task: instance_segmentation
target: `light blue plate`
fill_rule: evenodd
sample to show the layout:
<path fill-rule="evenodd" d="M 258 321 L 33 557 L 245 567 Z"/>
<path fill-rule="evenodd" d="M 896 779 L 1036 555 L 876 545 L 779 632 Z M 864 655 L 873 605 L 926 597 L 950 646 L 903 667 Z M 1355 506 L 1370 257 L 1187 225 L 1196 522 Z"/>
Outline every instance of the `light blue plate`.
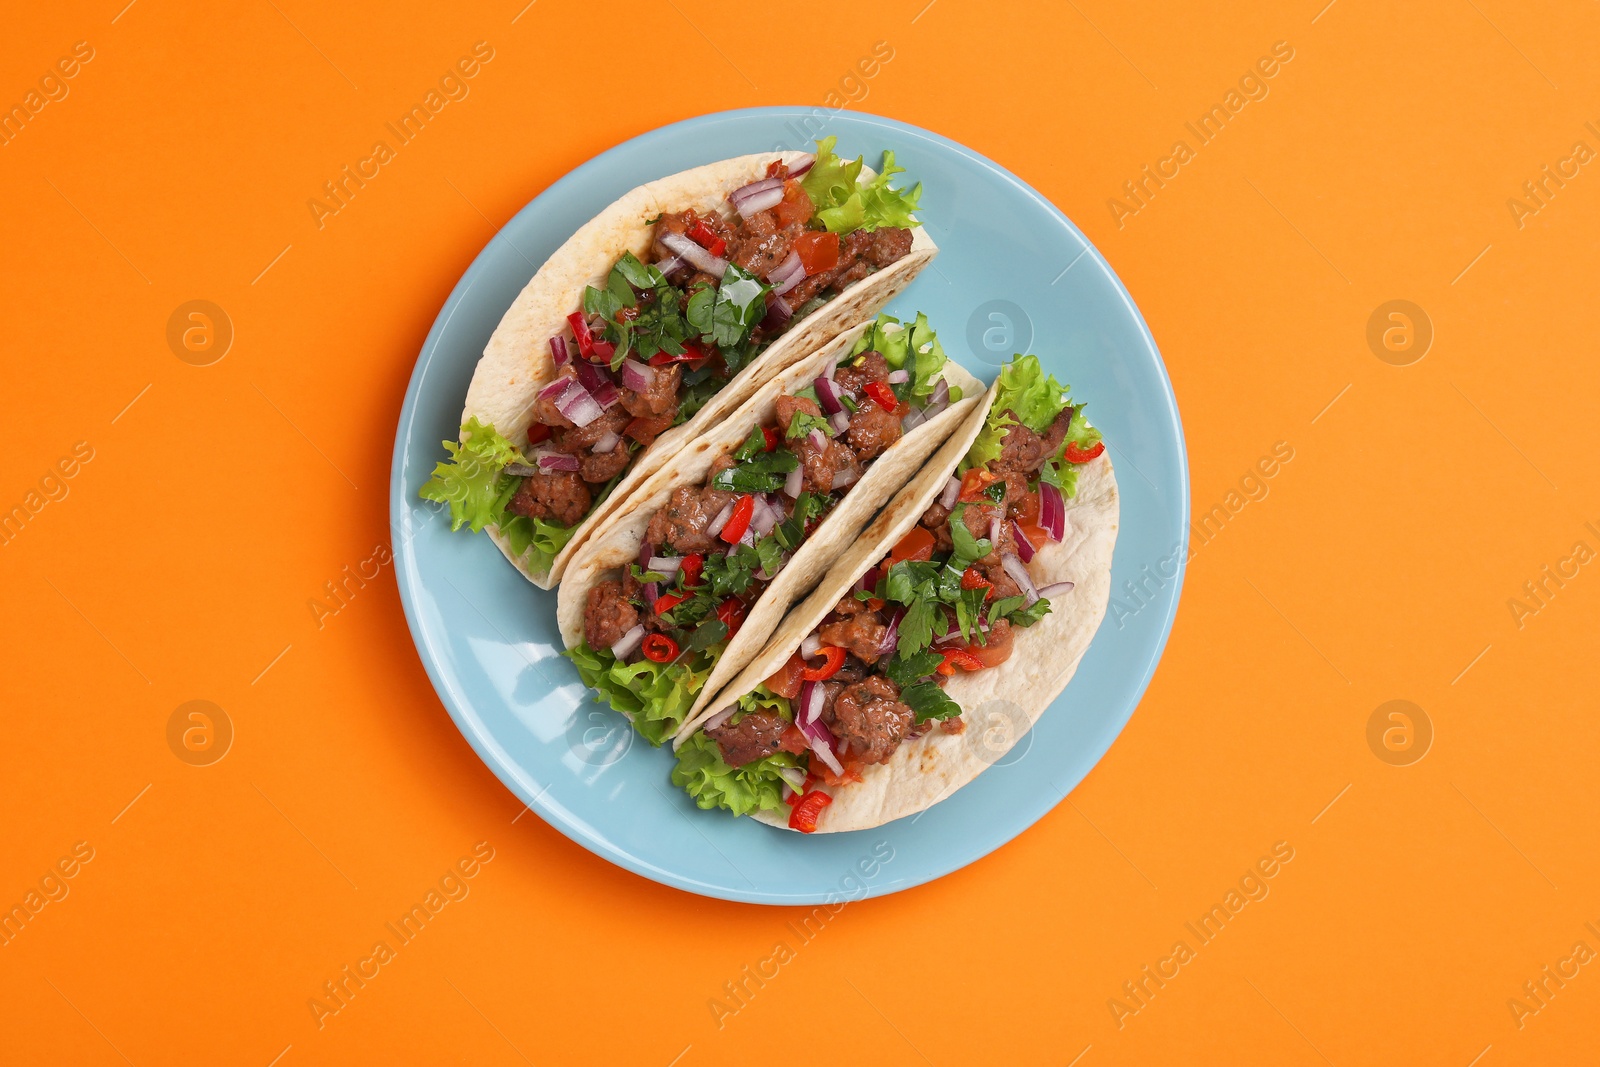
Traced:
<path fill-rule="evenodd" d="M 886 147 L 924 188 L 920 213 L 942 252 L 889 310 L 903 318 L 925 309 L 951 356 L 985 379 L 1014 351 L 1032 351 L 1083 400 L 1110 445 L 1122 496 L 1111 609 L 1070 685 L 1031 733 L 977 780 L 923 814 L 860 833 L 804 836 L 698 808 L 669 782 L 671 751 L 650 749 L 606 706 L 594 702 L 565 658 L 554 618 L 555 596 L 527 584 L 485 536 L 450 532 L 446 519 L 416 495 L 457 430 L 465 391 L 484 346 L 502 315 L 535 270 L 577 227 L 638 183 L 709 162 L 757 151 L 805 148 L 822 127 L 815 108 L 763 108 L 710 115 L 665 127 L 618 146 L 572 171 L 520 211 L 478 256 L 449 297 L 422 348 L 400 416 L 391 481 L 391 512 L 400 594 L 420 655 L 435 688 L 466 738 L 507 787 L 546 821 L 583 846 L 638 874 L 696 894 L 770 904 L 816 904 L 896 892 L 954 871 L 1010 841 L 1057 804 L 1103 756 L 1128 720 L 1156 666 L 1175 615 L 1187 546 L 1189 490 L 1182 430 L 1172 390 L 1152 337 L 1125 288 L 1080 231 L 1043 197 L 998 165 L 943 137 L 890 119 L 846 112 L 827 116 L 825 132 L 839 135 L 839 152 L 875 163 Z"/>

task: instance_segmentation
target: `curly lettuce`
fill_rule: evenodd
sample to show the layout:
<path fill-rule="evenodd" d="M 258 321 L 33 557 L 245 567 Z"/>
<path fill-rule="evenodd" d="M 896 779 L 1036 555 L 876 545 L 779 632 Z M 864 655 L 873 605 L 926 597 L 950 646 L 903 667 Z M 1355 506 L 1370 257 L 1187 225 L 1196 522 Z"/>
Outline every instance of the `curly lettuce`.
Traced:
<path fill-rule="evenodd" d="M 554 557 L 571 539 L 574 529 L 543 519 L 508 514 L 506 508 L 522 480 L 502 472 L 511 463 L 527 464 L 529 460 L 491 425 L 486 425 L 473 416 L 462 428 L 462 442 L 442 442 L 451 459 L 439 462 L 418 495 L 449 506 L 452 531 L 466 525 L 475 533 L 492 524 L 507 539 L 515 556 L 524 558 L 535 572 L 548 571 Z"/>
<path fill-rule="evenodd" d="M 687 717 L 690 708 L 720 655 L 722 645 L 684 654 L 669 663 L 658 663 L 642 657 L 631 663 L 617 660 L 609 649 L 592 649 L 585 641 L 564 653 L 575 663 L 583 683 L 595 690 L 615 709 L 628 715 L 637 731 L 654 746 L 658 747 L 677 732 Z"/>
<path fill-rule="evenodd" d="M 829 231 L 842 234 L 860 230 L 870 231 L 882 227 L 913 227 L 921 224 L 911 216 L 917 208 L 922 189 L 920 181 L 909 192 L 889 187 L 890 177 L 905 171 L 896 165 L 892 151 L 885 151 L 879 173 L 865 184 L 857 184 L 865 161 L 862 156 L 850 161 L 842 159 L 833 152 L 837 137 L 830 136 L 817 142 L 816 162 L 801 179 L 801 185 L 816 208 L 816 217 Z"/>
<path fill-rule="evenodd" d="M 800 768 L 799 758 L 787 752 L 776 753 L 736 768 L 727 765 L 716 742 L 703 732 L 696 732 L 679 748 L 677 764 L 671 773 L 671 783 L 686 790 L 701 809 L 725 808 L 738 817 L 759 810 L 766 811 L 780 809 L 783 805 L 782 792 L 784 783 L 778 772 L 782 768 Z"/>
<path fill-rule="evenodd" d="M 1019 423 L 1036 433 L 1044 433 L 1059 413 L 1072 404 L 1068 387 L 1044 371 L 1036 355 L 1016 355 L 999 373 L 999 392 L 982 429 L 960 465 L 961 472 L 972 469 L 999 457 L 1007 427 Z M 1040 471 L 1040 479 L 1056 486 L 1069 498 L 1076 492 L 1077 465 L 1062 460 L 1066 443 L 1088 450 L 1103 436 L 1081 416 L 1083 405 L 1078 405 L 1070 422 L 1061 453 L 1051 457 Z"/>
<path fill-rule="evenodd" d="M 881 352 L 892 369 L 909 369 L 909 381 L 895 387 L 896 396 L 923 405 L 934 391 L 937 380 L 947 361 L 947 356 L 925 314 L 919 312 L 915 320 L 908 325 L 891 315 L 880 314 L 870 329 L 857 340 L 851 351 L 852 356 L 871 350 Z M 950 386 L 950 402 L 959 401 L 963 395 L 959 386 Z"/>

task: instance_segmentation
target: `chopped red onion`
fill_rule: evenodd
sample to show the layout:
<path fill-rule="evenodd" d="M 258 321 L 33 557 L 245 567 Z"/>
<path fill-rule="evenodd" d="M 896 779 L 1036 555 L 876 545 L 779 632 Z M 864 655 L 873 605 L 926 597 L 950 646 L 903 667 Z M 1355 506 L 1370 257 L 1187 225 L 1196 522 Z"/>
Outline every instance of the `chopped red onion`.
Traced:
<path fill-rule="evenodd" d="M 877 651 L 879 657 L 886 657 L 891 655 L 895 652 L 898 641 L 898 628 L 906 612 L 904 605 L 895 609 L 891 616 L 884 635 L 878 644 Z"/>
<path fill-rule="evenodd" d="M 1002 557 L 1003 567 L 1020 588 L 1026 599 L 1026 604 L 1030 606 L 1039 599 L 1040 595 L 1034 586 L 1026 566 L 1016 555 L 1007 554 Z"/>
<path fill-rule="evenodd" d="M 783 201 L 783 178 L 771 177 L 751 183 L 731 193 L 728 198 L 742 217 L 747 219 L 760 212 L 772 208 Z"/>
<path fill-rule="evenodd" d="M 797 167 L 789 171 L 790 178 L 799 178 L 809 171 L 815 163 L 815 154 L 808 154 L 802 158 L 806 161 Z"/>
<path fill-rule="evenodd" d="M 850 416 L 848 412 L 842 410 L 828 416 L 828 421 L 833 430 L 835 435 L 847 432 L 850 425 Z"/>
<path fill-rule="evenodd" d="M 800 728 L 812 750 L 836 775 L 844 775 L 843 767 L 834 752 L 832 736 L 824 725 L 818 720 L 807 723 L 801 723 Z M 819 688 L 813 698 L 819 714 L 822 701 L 822 692 Z"/>
<path fill-rule="evenodd" d="M 781 520 L 781 516 L 761 497 L 755 497 L 753 503 L 753 508 L 750 526 L 757 536 L 764 536 L 771 532 L 772 528 Z"/>
<path fill-rule="evenodd" d="M 577 378 L 581 385 L 592 394 L 604 385 L 611 384 L 612 378 L 607 368 L 587 360 L 580 360 L 576 365 Z"/>
<path fill-rule="evenodd" d="M 607 382 L 590 393 L 603 410 L 607 410 L 616 404 L 620 399 L 620 392 L 614 384 Z"/>
<path fill-rule="evenodd" d="M 773 333 L 779 331 L 790 322 L 793 316 L 793 310 L 787 302 L 780 297 L 767 293 L 767 311 L 760 325 L 762 329 L 768 333 Z"/>
<path fill-rule="evenodd" d="M 637 558 L 637 562 L 641 569 L 649 570 L 649 564 L 655 552 L 655 545 L 645 541 L 641 546 Z"/>
<path fill-rule="evenodd" d="M 665 260 L 660 260 L 653 264 L 661 273 L 665 277 L 670 281 L 674 273 L 678 272 L 686 266 L 685 262 L 680 256 L 670 255 Z"/>
<path fill-rule="evenodd" d="M 785 798 L 789 795 L 803 790 L 805 775 L 799 768 L 787 767 L 777 768 L 777 774 L 784 780 L 786 793 Z"/>
<path fill-rule="evenodd" d="M 948 383 L 941 377 L 937 383 L 925 409 L 925 417 L 930 418 L 942 411 L 950 404 L 950 389 Z"/>
<path fill-rule="evenodd" d="M 747 546 L 754 546 L 757 534 L 752 524 L 746 528 L 743 534 L 739 539 L 738 543 Z"/>
<path fill-rule="evenodd" d="M 824 690 L 815 682 L 805 681 L 802 686 L 799 696 L 797 721 L 804 725 L 814 722 L 819 718 L 825 696 Z"/>
<path fill-rule="evenodd" d="M 685 260 L 697 269 L 720 278 L 726 270 L 727 261 L 719 257 L 715 256 L 685 235 L 676 233 L 669 233 L 659 236 L 659 242 L 671 252 Z"/>
<path fill-rule="evenodd" d="M 617 660 L 624 661 L 639 649 L 645 634 L 643 625 L 636 625 L 629 630 L 616 642 L 610 646 L 610 650 Z"/>
<path fill-rule="evenodd" d="M 1013 538 L 1016 545 L 1017 554 L 1024 563 L 1030 562 L 1034 556 L 1036 550 L 1018 525 L 1012 525 Z"/>
<path fill-rule="evenodd" d="M 603 409 L 593 396 L 575 379 L 568 379 L 569 383 L 562 395 L 556 401 L 556 406 L 562 415 L 578 427 L 586 426 L 603 414 Z"/>
<path fill-rule="evenodd" d="M 716 516 L 706 530 L 707 535 L 714 537 L 718 535 L 729 520 L 732 514 L 735 502 L 730 501 Z"/>
<path fill-rule="evenodd" d="M 720 710 L 704 722 L 702 729 L 706 731 L 714 730 L 724 724 L 738 709 L 739 704 L 735 702 Z"/>
<path fill-rule="evenodd" d="M 580 464 L 577 456 L 560 453 L 546 451 L 536 452 L 536 463 L 541 471 L 579 471 Z"/>
<path fill-rule="evenodd" d="M 797 466 L 795 470 L 788 473 L 783 489 L 784 494 L 793 499 L 798 498 L 802 489 L 804 472 L 802 468 Z"/>
<path fill-rule="evenodd" d="M 637 393 L 642 393 L 648 391 L 654 382 L 656 375 L 655 370 L 632 359 L 625 359 L 621 365 L 621 376 L 622 384 L 627 388 Z"/>
<path fill-rule="evenodd" d="M 992 549 L 997 550 L 1001 549 L 1001 537 L 1000 539 L 1003 512 L 997 512 L 991 519 L 988 532 L 988 539 Z"/>
<path fill-rule="evenodd" d="M 827 448 L 827 438 L 820 429 L 812 429 L 808 435 L 808 440 L 814 448 L 821 450 Z"/>
<path fill-rule="evenodd" d="M 1061 542 L 1065 531 L 1065 522 L 1064 503 L 1059 488 L 1042 481 L 1039 485 L 1040 503 L 1040 524 L 1048 533 L 1052 541 Z"/>
<path fill-rule="evenodd" d="M 798 252 L 792 251 L 788 256 L 766 276 L 768 280 L 774 287 L 773 291 L 776 295 L 781 296 L 791 291 L 807 276 Z"/>
<path fill-rule="evenodd" d="M 832 379 L 827 377 L 814 379 L 813 386 L 823 413 L 830 416 L 844 410 L 839 397 L 838 387 Z"/>
<path fill-rule="evenodd" d="M 910 372 L 904 368 L 900 368 L 889 372 L 887 379 L 888 384 L 904 384 L 910 380 Z"/>
<path fill-rule="evenodd" d="M 902 432 L 908 432 L 923 423 L 927 417 L 923 409 L 914 406 L 909 413 L 902 420 Z"/>
<path fill-rule="evenodd" d="M 859 473 L 852 467 L 837 472 L 834 476 L 831 485 L 831 489 L 839 489 L 847 486 L 855 482 L 859 478 Z"/>
<path fill-rule="evenodd" d="M 569 385 L 575 380 L 569 376 L 559 376 L 537 393 L 537 400 L 555 400 L 565 393 Z"/>
<path fill-rule="evenodd" d="M 670 557 L 650 556 L 644 566 L 647 571 L 658 573 L 670 578 L 674 574 L 680 569 L 682 562 L 682 557 Z"/>
<path fill-rule="evenodd" d="M 818 634 L 814 632 L 803 640 L 800 648 L 801 656 L 807 659 L 814 657 L 819 654 L 821 646 L 821 640 Z"/>
<path fill-rule="evenodd" d="M 953 508 L 958 498 L 962 483 L 960 477 L 952 476 L 946 484 L 940 498 L 940 505 L 948 509 Z"/>
<path fill-rule="evenodd" d="M 657 583 L 651 582 L 646 584 L 641 587 L 641 594 L 647 607 L 653 610 L 656 603 L 659 598 L 659 587 Z"/>
<path fill-rule="evenodd" d="M 559 334 L 551 337 L 549 343 L 552 355 L 552 360 L 555 367 L 559 368 L 568 362 L 570 356 L 565 337 Z"/>
<path fill-rule="evenodd" d="M 594 454 L 601 455 L 610 453 L 616 449 L 621 440 L 620 436 L 613 431 L 609 431 L 594 444 L 591 450 Z"/>
<path fill-rule="evenodd" d="M 1040 597 L 1047 599 L 1069 592 L 1075 587 L 1075 583 L 1071 581 L 1063 581 L 1040 587 L 1037 591 Z"/>

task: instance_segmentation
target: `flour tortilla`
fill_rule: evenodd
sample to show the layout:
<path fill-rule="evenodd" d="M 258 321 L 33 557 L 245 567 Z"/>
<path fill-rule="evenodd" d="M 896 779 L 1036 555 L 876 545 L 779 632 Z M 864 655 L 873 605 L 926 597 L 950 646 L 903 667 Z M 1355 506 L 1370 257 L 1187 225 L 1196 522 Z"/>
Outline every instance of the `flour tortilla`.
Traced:
<path fill-rule="evenodd" d="M 834 799 L 818 819 L 818 833 L 868 829 L 922 811 L 965 785 L 1016 745 L 1069 682 L 1104 616 L 1109 598 L 1112 556 L 1119 522 L 1119 497 L 1108 452 L 1079 468 L 1076 495 L 1067 501 L 1064 540 L 1041 547 L 1027 567 L 1037 587 L 1070 579 L 1076 588 L 1051 600 L 1052 611 L 1030 628 L 1016 630 L 1012 656 L 998 667 L 952 676 L 944 691 L 963 707 L 964 733 L 947 735 L 938 727 L 901 745 L 887 763 L 862 768 L 863 781 L 828 788 Z M 983 424 L 998 383 L 966 423 L 836 562 L 828 579 L 788 615 L 776 636 L 716 698 L 719 707 L 750 691 L 779 669 L 857 580 L 886 555 L 938 497 Z M 752 817 L 775 827 L 787 828 L 788 809 L 777 812 L 756 812 Z M 674 741 L 680 746 L 694 727 L 686 727 Z"/>
<path fill-rule="evenodd" d="M 762 177 L 775 155 L 793 167 L 808 156 L 802 152 L 752 154 L 706 165 L 652 181 L 630 191 L 583 226 L 550 257 L 525 286 L 491 336 L 469 386 L 461 423 L 475 417 L 515 443 L 525 440 L 537 393 L 556 377 L 548 341 L 566 327 L 566 315 L 580 309 L 585 286 L 600 287 L 624 252 L 642 256 L 653 242 L 653 228 L 647 221 L 669 211 L 726 211 L 726 194 Z M 683 447 L 746 401 L 763 381 L 852 324 L 871 317 L 904 289 L 938 251 L 932 239 L 921 226 L 914 228 L 912 250 L 898 262 L 855 283 L 789 329 L 721 389 L 688 421 L 667 431 L 634 458 L 626 474 L 580 524 L 547 572 L 534 572 L 526 558 L 519 558 L 496 526 L 487 527 L 491 538 L 528 579 L 546 590 L 558 582 L 573 557 L 639 487 Z M 870 181 L 874 172 L 864 166 L 859 181 Z"/>
<path fill-rule="evenodd" d="M 983 383 L 948 359 L 941 374 L 953 389 L 959 387 L 963 397 L 907 434 L 879 456 L 791 557 L 753 605 L 739 631 L 730 640 L 685 719 L 694 723 L 712 696 L 767 644 L 792 604 L 812 588 L 867 523 L 875 511 L 925 465 L 928 458 L 965 420 L 983 395 Z M 596 532 L 573 559 L 558 590 L 557 621 L 568 649 L 584 641 L 584 613 L 589 589 L 637 559 L 649 523 L 677 486 L 703 484 L 714 460 L 740 445 L 754 428 L 773 417 L 777 398 L 804 388 L 850 348 L 871 324 L 858 325 L 765 383 L 739 409 L 691 443 L 636 491 L 603 530 Z"/>

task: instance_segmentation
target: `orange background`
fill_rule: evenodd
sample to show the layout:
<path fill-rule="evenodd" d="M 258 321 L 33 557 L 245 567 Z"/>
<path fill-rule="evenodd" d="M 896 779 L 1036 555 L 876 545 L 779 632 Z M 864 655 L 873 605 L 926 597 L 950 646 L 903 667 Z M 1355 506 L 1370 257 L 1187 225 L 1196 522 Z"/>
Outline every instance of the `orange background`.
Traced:
<path fill-rule="evenodd" d="M 0 103 L 18 102 L 80 40 L 94 56 L 0 153 L 5 376 L 0 507 L 18 506 L 80 441 L 93 453 L 0 551 L 5 659 L 0 904 L 19 903 L 78 841 L 94 856 L 0 953 L 0 1059 L 16 1063 L 730 1063 L 817 1058 L 903 1063 L 1566 1064 L 1594 1059 L 1600 966 L 1590 962 L 1533 1015 L 1506 1004 L 1600 928 L 1593 654 L 1600 590 L 1592 562 L 1519 617 L 1507 603 L 1600 526 L 1593 250 L 1600 235 L 1600 178 L 1588 164 L 1520 224 L 1506 202 L 1582 141 L 1600 150 L 1600 13 L 1591 5 L 1470 0 L 1127 8 L 1100 0 L 1031 5 L 945 0 L 789 10 L 745 3 L 362 5 L 335 12 L 297 0 L 211 7 L 111 2 L 13 6 L 0 37 Z M 495 227 L 564 172 L 620 140 L 706 110 L 770 103 L 840 103 L 933 128 L 999 161 L 1042 190 L 1086 230 L 1128 285 L 1161 346 L 1185 416 L 1196 516 L 1219 504 L 1280 440 L 1295 456 L 1192 560 L 1171 646 L 1120 741 L 1068 801 L 999 853 L 926 887 L 846 907 L 805 945 L 792 933 L 803 912 L 696 899 L 611 867 L 527 814 L 466 746 L 426 682 L 388 568 L 320 628 L 307 602 L 387 542 L 387 478 L 397 413 L 415 355 L 442 300 Z M 304 203 L 479 40 L 495 55 L 435 123 L 319 231 Z M 494 851 L 456 902 L 320 1028 L 307 1005 L 479 841 Z M 1119 229 L 1107 204 L 1280 40 L 1295 52 L 1256 100 Z M 1219 936 L 1122 1025 L 1107 1002 L 1158 960 L 1280 840 L 1295 854 Z M 165 340 L 169 314 L 197 297 L 221 305 L 237 333 L 227 357 L 206 368 L 180 362 Z M 225 759 L 199 768 L 176 759 L 165 732 L 175 708 L 197 698 L 222 706 L 236 733 Z M 1419 304 L 1436 332 L 1425 359 L 1393 367 L 1368 349 L 1367 318 L 1392 298 Z M 1367 719 L 1394 698 L 1416 703 L 1435 734 L 1422 761 L 1395 767 L 1367 744 Z M 708 1004 L 782 940 L 796 955 L 721 1024 Z M 894 54 L 869 80 L 848 77 L 879 40 Z"/>

